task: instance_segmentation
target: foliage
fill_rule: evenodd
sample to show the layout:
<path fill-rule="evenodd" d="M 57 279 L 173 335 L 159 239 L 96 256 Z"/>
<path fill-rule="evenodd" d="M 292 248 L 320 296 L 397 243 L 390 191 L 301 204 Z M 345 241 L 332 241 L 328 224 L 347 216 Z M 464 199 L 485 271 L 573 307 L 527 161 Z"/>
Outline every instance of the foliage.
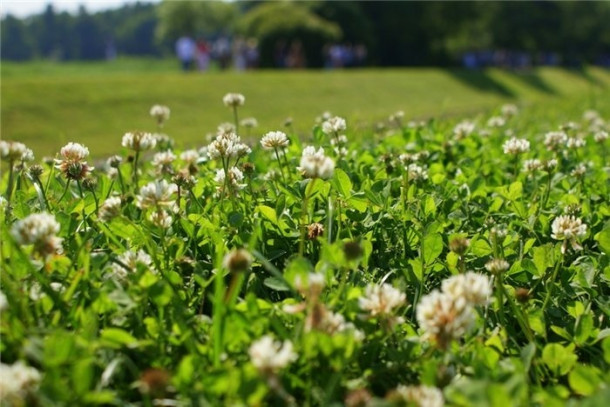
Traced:
<path fill-rule="evenodd" d="M 610 107 L 581 116 L 572 124 L 553 117 L 543 105 L 528 116 L 526 107 L 507 106 L 468 122 L 433 118 L 426 122 L 408 122 L 397 112 L 375 133 L 327 116 L 318 120 L 303 139 L 287 128 L 288 146 L 273 150 L 276 137 L 247 151 L 237 136 L 223 129 L 205 149 L 182 154 L 165 138 L 157 136 L 156 151 L 146 151 L 141 132 L 125 135 L 119 156 L 90 169 L 84 146 L 66 145 L 56 161 L 36 166 L 17 144 L 3 144 L 2 274 L 1 363 L 15 366 L 20 360 L 40 371 L 40 376 L 10 396 L 24 404 L 187 405 L 332 405 L 364 400 L 372 405 L 427 404 L 440 393 L 448 405 L 594 404 L 608 397 L 610 351 L 608 316 L 610 221 L 607 144 L 600 132 L 607 129 Z M 467 275 L 466 270 L 475 270 L 486 294 L 468 314 L 474 324 L 460 336 L 449 341 L 424 330 L 419 311 L 433 292 Z M 248 98 L 244 107 L 237 97 L 224 115 L 242 135 L 239 119 L 247 106 L 262 102 Z M 22 227 L 24 218 L 40 212 L 51 213 L 58 227 Z M 530 140 L 532 146 L 516 156 L 503 152 L 503 144 L 513 136 Z M 154 109 L 159 116 L 149 120 L 159 133 L 178 119 L 162 108 Z M 572 234 L 556 225 L 556 219 L 565 213 L 587 225 Z M 551 149 L 542 128 L 564 130 L 568 139 Z M 453 286 L 455 305 L 464 304 L 474 286 Z M 325 161 L 302 156 L 307 144 L 325 148 Z M 535 170 L 524 170 L 525 159 L 557 160 Z M 318 178 L 303 178 L 306 166 L 326 164 Z M 508 266 L 490 271 L 489 260 L 505 260 Z M 237 167 L 235 178 L 217 176 L 231 166 Z M 437 323 L 450 324 L 455 313 Z"/>

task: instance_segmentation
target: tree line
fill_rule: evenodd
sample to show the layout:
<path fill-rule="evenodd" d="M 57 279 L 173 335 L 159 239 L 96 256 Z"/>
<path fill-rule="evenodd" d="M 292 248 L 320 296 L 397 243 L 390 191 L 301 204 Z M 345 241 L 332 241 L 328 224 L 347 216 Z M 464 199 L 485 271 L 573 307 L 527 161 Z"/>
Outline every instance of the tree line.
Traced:
<path fill-rule="evenodd" d="M 563 64 L 578 65 L 587 63 L 610 64 L 610 2 L 562 2 L 542 1 L 520 2 L 431 2 L 366 1 L 358 2 L 310 1 L 306 2 L 286 1 L 187 2 L 165 1 L 159 4 L 137 3 L 110 10 L 90 13 L 82 6 L 77 13 L 57 12 L 50 4 L 42 13 L 21 19 L 6 14 L 1 23 L 1 54 L 3 60 L 23 61 L 37 59 L 68 60 L 98 60 L 117 56 L 172 56 L 174 41 L 183 35 L 213 39 L 219 36 L 256 38 L 260 46 L 261 66 L 273 66 L 273 53 L 279 41 L 298 41 L 302 43 L 309 66 L 318 67 L 324 64 L 324 48 L 333 43 L 356 44 L 368 48 L 366 64 L 380 66 L 449 66 L 463 64 L 465 55 L 495 51 L 518 52 L 531 56 L 533 63 L 544 61 L 543 55 L 554 55 L 553 61 Z"/>

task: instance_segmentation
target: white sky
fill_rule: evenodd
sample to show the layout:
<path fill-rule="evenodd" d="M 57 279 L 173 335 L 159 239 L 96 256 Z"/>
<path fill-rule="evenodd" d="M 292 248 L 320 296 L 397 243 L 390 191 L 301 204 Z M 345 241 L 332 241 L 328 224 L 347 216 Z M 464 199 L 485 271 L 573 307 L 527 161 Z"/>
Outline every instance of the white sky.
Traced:
<path fill-rule="evenodd" d="M 19 17 L 25 17 L 34 14 L 39 14 L 45 9 L 47 4 L 52 4 L 56 12 L 63 11 L 67 11 L 73 13 L 77 11 L 80 5 L 84 5 L 89 12 L 93 12 L 108 9 L 117 8 L 126 3 L 135 3 L 137 0 L 0 0 L 0 14 L 3 16 L 10 14 Z M 142 0 L 142 2 L 157 2 L 160 0 Z"/>

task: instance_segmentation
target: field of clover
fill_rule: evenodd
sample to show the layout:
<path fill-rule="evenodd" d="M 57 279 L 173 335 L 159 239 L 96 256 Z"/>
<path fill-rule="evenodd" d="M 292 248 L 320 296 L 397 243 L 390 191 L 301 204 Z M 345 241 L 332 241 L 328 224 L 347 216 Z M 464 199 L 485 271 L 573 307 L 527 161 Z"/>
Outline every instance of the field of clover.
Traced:
<path fill-rule="evenodd" d="M 24 143 L 0 140 L 2 163 L 2 229 L 0 401 L 2 406 L 95 405 L 140 406 L 272 405 L 369 406 L 603 405 L 610 395 L 610 260 L 610 188 L 607 150 L 609 125 L 596 111 L 585 111 L 578 122 L 553 123 L 540 116 L 536 127 L 522 126 L 518 107 L 505 104 L 490 116 L 456 123 L 449 120 L 407 122 L 401 112 L 370 128 L 353 128 L 342 118 L 325 113 L 317 119 L 310 134 L 297 136 L 289 119 L 281 130 L 260 134 L 254 118 L 244 119 L 245 97 L 231 92 L 224 97 L 228 120 L 197 149 L 178 151 L 165 131 L 171 131 L 170 108 L 153 105 L 150 130 L 129 132 L 116 138 L 117 155 L 95 163 L 86 147 L 74 140 L 55 155 L 37 162 Z"/>

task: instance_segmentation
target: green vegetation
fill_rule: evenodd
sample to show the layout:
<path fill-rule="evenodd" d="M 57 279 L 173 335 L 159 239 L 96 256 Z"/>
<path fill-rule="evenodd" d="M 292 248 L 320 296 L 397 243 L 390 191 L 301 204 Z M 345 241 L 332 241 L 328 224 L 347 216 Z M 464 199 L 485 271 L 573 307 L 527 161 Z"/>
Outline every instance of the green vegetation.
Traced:
<path fill-rule="evenodd" d="M 123 134 L 131 130 L 154 130 L 147 116 L 148 109 L 155 103 L 167 104 L 172 110 L 172 116 L 164 130 L 184 147 L 204 143 L 206 133 L 214 133 L 217 125 L 224 120 L 226 109 L 217 102 L 227 90 L 244 93 L 249 98 L 240 116 L 257 118 L 259 126 L 252 134 L 258 136 L 267 131 L 281 129 L 285 118 L 293 116 L 295 129 L 302 135 L 311 131 L 312 119 L 327 110 L 345 117 L 355 124 L 372 125 L 371 120 L 382 120 L 391 112 L 403 109 L 408 119 L 422 119 L 473 113 L 492 109 L 509 100 L 527 104 L 544 102 L 546 107 L 565 102 L 566 96 L 574 105 L 595 107 L 608 103 L 609 72 L 594 67 L 583 72 L 545 68 L 522 73 L 498 70 L 476 71 L 429 69 L 402 69 L 343 71 L 310 71 L 288 72 L 268 71 L 236 73 L 181 74 L 173 60 L 155 64 L 140 60 L 120 60 L 113 63 L 75 63 L 58 65 L 50 63 L 16 64 L 2 63 L 2 92 L 1 129 L 3 138 L 25 142 L 40 156 L 53 155 L 68 141 L 77 140 L 89 146 L 94 156 L 99 157 L 113 153 Z"/>
<path fill-rule="evenodd" d="M 610 262 L 609 101 L 590 81 L 608 82 L 608 75 L 592 70 L 589 77 L 564 71 L 542 70 L 527 79 L 498 71 L 457 79 L 458 73 L 438 70 L 395 71 L 262 73 L 251 75 L 181 76 L 175 73 L 40 79 L 15 77 L 3 84 L 3 107 L 42 130 L 49 116 L 67 143 L 54 163 L 36 162 L 23 143 L 0 141 L 3 174 L 0 183 L 1 266 L 0 319 L 0 404 L 12 406 L 48 405 L 165 406 L 443 406 L 602 406 L 610 396 L 610 337 L 609 323 Z M 204 130 L 255 114 L 263 123 L 249 148 L 226 124 L 212 141 L 203 142 Z M 204 149 L 181 151 L 147 133 L 122 134 L 124 129 L 162 127 Z M 303 134 L 261 134 L 287 113 L 293 115 Z M 348 121 L 330 115 L 312 129 L 315 115 L 326 109 L 351 115 Z M 409 116 L 432 114 L 432 120 L 410 124 L 396 109 L 404 108 Z M 477 117 L 460 121 L 438 115 L 476 110 Z M 370 122 L 360 127 L 356 119 L 390 116 L 382 129 Z M 536 103 L 499 106 L 510 94 Z M 119 154 L 91 169 L 91 155 Z M 148 111 L 153 101 L 171 104 L 172 111 L 157 105 L 152 119 Z M 472 86 L 491 83 L 505 90 L 480 91 Z M 250 93 L 222 97 L 221 87 Z M 93 121 L 98 134 L 84 128 Z M 13 115 L 8 126 L 20 124 Z M 478 114 L 486 106 L 492 113 Z"/>

